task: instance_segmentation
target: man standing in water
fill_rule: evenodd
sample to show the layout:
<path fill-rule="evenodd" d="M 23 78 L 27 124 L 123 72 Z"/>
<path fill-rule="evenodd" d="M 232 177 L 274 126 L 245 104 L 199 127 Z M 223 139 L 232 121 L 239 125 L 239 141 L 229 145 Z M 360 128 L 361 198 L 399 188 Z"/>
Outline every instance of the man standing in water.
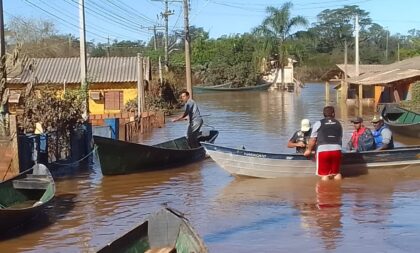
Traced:
<path fill-rule="evenodd" d="M 309 157 L 316 146 L 316 175 L 321 176 L 322 180 L 329 180 L 330 178 L 341 179 L 340 169 L 341 163 L 341 151 L 343 131 L 341 124 L 335 118 L 335 114 L 334 107 L 330 106 L 326 106 L 323 110 L 324 119 L 316 122 L 313 127 L 307 150 L 304 152 L 304 156 Z"/>
<path fill-rule="evenodd" d="M 197 139 L 200 133 L 201 126 L 203 125 L 203 120 L 200 114 L 199 108 L 194 100 L 190 98 L 190 95 L 188 91 L 184 90 L 181 93 L 181 98 L 183 102 L 185 105 L 185 110 L 183 114 L 173 120 L 173 122 L 179 121 L 186 118 L 188 116 L 189 120 L 189 124 L 187 132 L 188 144 L 189 142 L 190 147 L 194 148 L 199 146 L 198 140 Z"/>

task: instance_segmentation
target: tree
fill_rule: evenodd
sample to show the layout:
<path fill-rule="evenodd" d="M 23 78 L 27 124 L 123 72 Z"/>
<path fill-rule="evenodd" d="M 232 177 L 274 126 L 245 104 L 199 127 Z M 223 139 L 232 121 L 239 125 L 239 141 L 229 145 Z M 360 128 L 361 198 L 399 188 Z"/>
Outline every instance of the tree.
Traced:
<path fill-rule="evenodd" d="M 265 37 L 266 41 L 267 48 L 269 51 L 273 50 L 277 52 L 279 63 L 281 69 L 282 87 L 284 89 L 284 68 L 287 63 L 288 53 L 288 49 L 289 45 L 287 43 L 292 37 L 291 33 L 296 27 L 301 26 L 306 26 L 308 23 L 307 19 L 302 16 L 291 17 L 291 13 L 290 13 L 292 6 L 293 6 L 291 2 L 286 2 L 279 8 L 274 7 L 270 6 L 265 9 L 268 15 L 263 21 L 261 25 L 254 29 L 253 33 Z"/>

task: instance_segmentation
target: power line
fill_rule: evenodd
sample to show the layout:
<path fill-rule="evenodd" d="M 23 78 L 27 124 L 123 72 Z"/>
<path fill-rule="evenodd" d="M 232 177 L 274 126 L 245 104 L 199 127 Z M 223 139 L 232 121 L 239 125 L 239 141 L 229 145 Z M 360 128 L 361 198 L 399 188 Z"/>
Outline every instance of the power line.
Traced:
<path fill-rule="evenodd" d="M 71 16 L 65 12 L 62 11 L 58 9 L 53 6 L 50 5 L 43 0 L 38 0 L 50 8 L 54 10 L 61 15 L 65 16 L 73 20 L 74 16 Z M 100 26 L 96 25 L 95 26 L 96 30 L 100 30 L 102 32 L 106 34 L 114 34 L 119 36 L 120 37 L 126 37 L 126 35 L 122 35 L 106 29 Z M 77 23 L 77 20 L 75 20 L 75 23 Z M 72 5 L 71 5 L 71 6 L 75 7 Z M 67 4 L 69 4 L 68 2 Z"/>
<path fill-rule="evenodd" d="M 86 10 L 88 10 L 92 15 L 97 16 L 97 17 L 106 21 L 111 21 L 114 23 L 121 25 L 124 29 L 129 30 L 136 33 L 141 32 L 145 34 L 149 35 L 151 34 L 144 31 L 141 31 L 140 26 L 141 25 L 135 24 L 134 26 L 127 23 L 130 20 L 128 20 L 124 18 L 120 18 L 110 17 L 110 16 L 100 12 L 93 8 L 86 6 L 85 5 Z M 79 4 L 77 1 L 73 0 L 65 0 L 66 2 L 70 1 L 74 3 L 78 6 Z"/>
<path fill-rule="evenodd" d="M 126 12 L 136 16 L 148 22 L 153 25 L 154 23 L 155 25 L 155 21 L 154 21 L 146 16 L 129 9 L 115 3 L 110 0 L 107 0 L 109 3 Z M 121 4 L 125 5 L 124 3 Z"/>
<path fill-rule="evenodd" d="M 69 22 L 54 14 L 33 3 L 28 0 L 24 0 L 25 2 L 33 7 L 38 9 L 54 17 L 59 20 L 66 25 L 69 25 L 74 28 L 74 27 L 78 29 L 79 27 L 76 25 Z M 101 35 L 91 31 L 86 30 L 86 32 L 90 32 L 89 33 L 105 39 L 107 39 L 108 38 Z"/>

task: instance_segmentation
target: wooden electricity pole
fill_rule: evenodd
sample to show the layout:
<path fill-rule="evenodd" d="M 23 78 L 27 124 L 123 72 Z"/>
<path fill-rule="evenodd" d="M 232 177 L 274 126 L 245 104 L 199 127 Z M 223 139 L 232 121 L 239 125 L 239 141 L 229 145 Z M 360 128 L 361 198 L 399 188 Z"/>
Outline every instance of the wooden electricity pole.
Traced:
<path fill-rule="evenodd" d="M 81 82 L 81 86 L 82 90 L 86 92 L 86 98 L 84 102 L 83 109 L 84 110 L 83 114 L 83 118 L 88 121 L 89 116 L 88 112 L 89 110 L 88 106 L 88 101 L 87 78 L 86 80 L 87 72 L 87 64 L 86 43 L 86 38 L 85 21 L 84 0 L 79 0 L 79 21 L 80 43 L 80 66 L 81 70 L 80 74 Z"/>
<path fill-rule="evenodd" d="M 191 66 L 190 51 L 190 44 L 189 23 L 189 4 L 188 0 L 183 0 L 184 4 L 184 23 L 185 43 L 185 53 L 186 73 L 186 78 L 187 90 L 190 94 L 191 98 L 193 97 L 192 90 Z"/>

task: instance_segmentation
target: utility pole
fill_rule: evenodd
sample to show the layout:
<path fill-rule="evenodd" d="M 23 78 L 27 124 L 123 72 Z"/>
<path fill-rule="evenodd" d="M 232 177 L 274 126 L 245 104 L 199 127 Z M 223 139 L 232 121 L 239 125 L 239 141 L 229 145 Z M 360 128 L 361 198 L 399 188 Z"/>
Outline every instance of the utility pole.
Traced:
<path fill-rule="evenodd" d="M 169 61 L 168 53 L 169 35 L 169 30 L 168 26 L 169 16 L 173 14 L 168 8 L 168 0 L 165 0 L 165 9 L 164 13 L 162 13 L 163 18 L 164 16 L 165 24 L 165 42 L 164 40 L 165 46 L 164 44 L 165 52 L 165 64 L 164 62 L 165 67 L 165 71 L 168 71 L 168 67 Z"/>
<path fill-rule="evenodd" d="M 348 85 L 347 81 L 348 69 L 348 51 L 347 40 L 345 40 L 344 43 L 344 73 L 344 81 L 342 87 L 341 100 L 342 98 L 343 106 L 346 102 L 348 97 Z"/>
<path fill-rule="evenodd" d="M 141 26 L 141 28 L 147 28 L 148 30 L 152 30 L 154 35 L 154 49 L 156 52 L 157 48 L 157 30 L 164 30 L 164 27 L 163 26 L 159 26 L 153 25 L 154 26 L 150 27 Z"/>
<path fill-rule="evenodd" d="M 3 93 L 5 89 L 6 83 L 6 73 L 6 53 L 4 27 L 3 6 L 3 2 L 4 1 L 0 0 L 0 114 L 3 110 L 3 107 L 6 101 L 3 101 Z"/>
<path fill-rule="evenodd" d="M 185 43 L 185 52 L 186 72 L 186 76 L 187 90 L 190 94 L 191 98 L 193 97 L 192 90 L 191 68 L 190 49 L 190 44 L 189 23 L 189 1 L 187 0 L 183 0 L 184 4 L 184 23 Z"/>
<path fill-rule="evenodd" d="M 110 38 L 108 35 L 107 42 L 107 57 L 110 57 Z"/>
<path fill-rule="evenodd" d="M 385 57 L 385 61 L 387 64 L 388 60 L 388 52 L 389 36 L 389 32 L 387 29 L 386 34 L 386 44 Z"/>
<path fill-rule="evenodd" d="M 157 34 L 156 29 L 156 25 L 153 26 L 154 41 L 154 49 L 156 52 L 157 48 L 157 37 L 156 39 Z M 150 31 L 150 28 L 149 29 Z"/>
<path fill-rule="evenodd" d="M 359 19 L 358 15 L 356 15 L 355 20 L 355 72 L 356 70 L 355 75 L 358 76 L 359 76 L 359 41 Z"/>
<path fill-rule="evenodd" d="M 397 45 L 397 59 L 399 63 L 400 60 L 400 45 L 398 40 Z"/>
<path fill-rule="evenodd" d="M 86 43 L 86 38 L 85 21 L 84 0 L 79 0 L 79 19 L 80 25 L 79 23 L 80 39 L 80 64 L 81 70 L 80 74 L 81 80 L 81 86 L 82 90 L 86 92 L 86 100 L 84 101 L 83 110 L 84 110 L 83 114 L 83 118 L 87 121 L 89 117 L 88 113 L 89 107 L 88 109 L 87 82 L 86 78 L 87 74 L 87 64 Z"/>
<path fill-rule="evenodd" d="M 356 15 L 355 20 L 355 75 L 358 76 L 359 76 L 360 72 L 359 71 L 359 19 L 358 15 Z M 363 112 L 362 99 L 363 101 L 363 85 L 359 84 L 358 97 L 359 116 L 362 116 Z"/>
<path fill-rule="evenodd" d="M 73 35 L 69 34 L 68 39 L 68 57 L 71 57 L 71 53 L 72 49 L 71 51 L 72 47 L 72 36 Z"/>

